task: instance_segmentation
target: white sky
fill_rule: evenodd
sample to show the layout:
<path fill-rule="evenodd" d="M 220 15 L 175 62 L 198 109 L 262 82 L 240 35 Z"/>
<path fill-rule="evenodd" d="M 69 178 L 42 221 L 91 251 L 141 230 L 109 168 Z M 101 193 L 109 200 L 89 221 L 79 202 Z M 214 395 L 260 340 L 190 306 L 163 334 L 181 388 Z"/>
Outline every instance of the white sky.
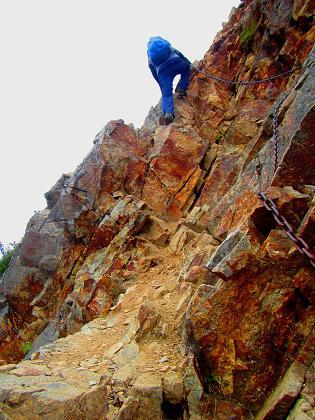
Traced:
<path fill-rule="evenodd" d="M 140 127 L 151 106 L 158 102 L 160 95 L 159 88 L 147 68 L 146 53 L 146 44 L 149 37 L 159 35 L 166 38 L 192 61 L 202 58 L 222 24 L 227 19 L 232 7 L 239 5 L 239 0 L 199 0 L 195 2 L 183 0 L 128 1 L 116 0 L 0 0 L 0 43 L 1 47 L 0 86 L 0 164 L 1 171 L 0 241 L 6 243 L 20 240 L 24 234 L 26 224 L 35 211 L 47 207 L 43 194 L 51 188 L 62 174 L 73 171 L 93 146 L 93 138 L 110 119 L 122 118 L 127 123 L 133 122 L 136 127 Z"/>

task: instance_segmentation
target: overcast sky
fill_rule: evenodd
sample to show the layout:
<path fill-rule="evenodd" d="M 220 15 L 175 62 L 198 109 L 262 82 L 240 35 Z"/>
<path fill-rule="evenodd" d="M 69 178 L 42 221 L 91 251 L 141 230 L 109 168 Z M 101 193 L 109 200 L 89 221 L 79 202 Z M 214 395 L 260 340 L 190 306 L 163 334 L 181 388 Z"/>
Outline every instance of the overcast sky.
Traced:
<path fill-rule="evenodd" d="M 137 1 L 103 0 L 0 0 L 1 7 L 0 20 L 1 63 L 0 70 L 0 103 L 1 107 L 0 140 L 1 193 L 0 240 L 6 244 L 22 239 L 28 221 L 35 211 L 47 207 L 43 194 L 53 186 L 61 174 L 73 171 L 93 146 L 93 138 L 109 120 L 121 118 L 127 123 L 133 122 L 136 127 L 140 127 L 151 106 L 158 102 L 160 95 L 158 87 L 147 68 L 146 53 L 146 44 L 149 37 L 159 35 L 166 38 L 192 61 L 203 58 L 215 35 L 227 20 L 232 7 L 239 5 L 239 0 L 223 0 L 219 2 L 208 0 L 189 1 L 181 0 Z"/>

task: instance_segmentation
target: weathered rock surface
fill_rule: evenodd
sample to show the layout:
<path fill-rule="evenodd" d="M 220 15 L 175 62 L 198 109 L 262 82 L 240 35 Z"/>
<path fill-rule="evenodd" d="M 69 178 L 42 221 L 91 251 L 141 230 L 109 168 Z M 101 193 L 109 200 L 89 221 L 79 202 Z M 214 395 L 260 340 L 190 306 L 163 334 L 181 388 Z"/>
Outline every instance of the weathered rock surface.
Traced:
<path fill-rule="evenodd" d="M 314 382 L 315 272 L 308 258 L 300 253 L 260 200 L 257 193 L 263 190 L 291 225 L 294 231 L 308 243 L 311 255 L 315 246 L 315 123 L 314 4 L 313 0 L 247 0 L 234 9 L 199 66 L 204 71 L 220 78 L 237 81 L 268 79 L 261 84 L 225 84 L 194 69 L 186 100 L 175 97 L 176 119 L 171 126 L 157 127 L 161 104 L 151 109 L 143 127 L 139 131 L 119 120 L 109 122 L 94 139 L 92 150 L 73 174 L 63 175 L 46 195 L 47 208 L 35 214 L 28 224 L 25 235 L 0 283 L 0 418 L 29 419 L 49 418 L 151 419 L 173 418 L 182 419 L 314 419 L 315 401 Z M 274 173 L 273 114 L 278 105 L 279 166 Z"/>

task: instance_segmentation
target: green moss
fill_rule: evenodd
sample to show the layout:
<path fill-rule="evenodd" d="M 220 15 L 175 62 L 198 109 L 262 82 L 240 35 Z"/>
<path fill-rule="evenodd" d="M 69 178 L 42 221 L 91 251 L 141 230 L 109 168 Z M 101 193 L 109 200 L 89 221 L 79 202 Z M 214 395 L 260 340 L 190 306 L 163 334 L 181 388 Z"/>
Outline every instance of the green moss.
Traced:
<path fill-rule="evenodd" d="M 256 21 L 252 21 L 248 26 L 242 28 L 242 32 L 240 38 L 240 42 L 243 47 L 249 47 L 250 44 L 256 32 L 258 25 Z"/>
<path fill-rule="evenodd" d="M 25 357 L 29 352 L 32 346 L 32 343 L 31 343 L 27 341 L 28 342 L 25 342 L 22 346 L 22 350 Z"/>
<path fill-rule="evenodd" d="M 224 135 L 224 133 L 220 130 L 217 134 L 215 142 L 216 144 L 220 144 L 220 142 L 222 139 Z"/>
<path fill-rule="evenodd" d="M 210 374 L 206 376 L 205 380 L 208 385 L 215 384 L 221 384 L 222 382 L 222 380 L 220 376 L 214 374 Z"/>

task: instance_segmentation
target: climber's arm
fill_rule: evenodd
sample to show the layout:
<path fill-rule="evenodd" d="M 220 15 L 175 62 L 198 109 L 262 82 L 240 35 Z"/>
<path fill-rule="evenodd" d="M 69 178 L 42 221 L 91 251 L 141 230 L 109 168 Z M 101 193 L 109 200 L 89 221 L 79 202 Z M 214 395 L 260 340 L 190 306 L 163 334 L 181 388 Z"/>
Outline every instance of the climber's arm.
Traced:
<path fill-rule="evenodd" d="M 148 64 L 151 72 L 154 78 L 157 82 L 159 85 L 159 79 L 154 65 L 149 61 Z"/>
<path fill-rule="evenodd" d="M 174 48 L 174 52 L 181 58 L 185 60 L 191 64 L 191 63 L 188 59 L 188 58 L 183 55 L 179 50 L 175 49 Z"/>

